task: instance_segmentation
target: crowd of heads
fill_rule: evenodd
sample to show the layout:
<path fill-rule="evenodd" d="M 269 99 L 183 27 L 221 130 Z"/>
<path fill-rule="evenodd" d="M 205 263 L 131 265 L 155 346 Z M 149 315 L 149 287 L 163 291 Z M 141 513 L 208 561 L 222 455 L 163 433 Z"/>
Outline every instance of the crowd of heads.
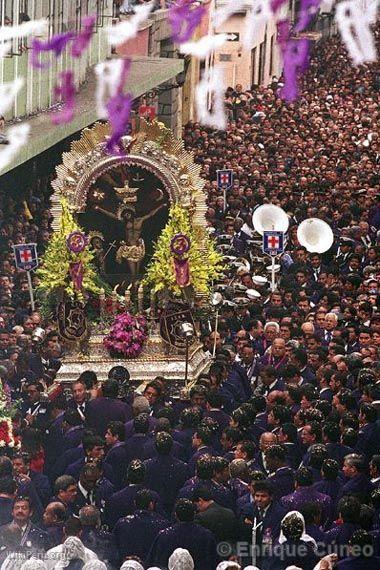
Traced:
<path fill-rule="evenodd" d="M 367 546 L 369 559 L 380 553 L 380 456 L 378 412 L 380 405 L 379 345 L 380 339 L 378 231 L 380 227 L 379 193 L 379 128 L 380 79 L 374 65 L 353 68 L 337 38 L 318 41 L 297 102 L 288 105 L 276 94 L 282 78 L 267 86 L 228 88 L 225 98 L 230 120 L 226 133 L 212 131 L 192 122 L 184 127 L 184 141 L 202 167 L 208 204 L 207 224 L 226 260 L 226 276 L 214 285 L 223 295 L 218 322 L 202 323 L 203 349 L 213 361 L 208 372 L 200 376 L 186 398 L 172 398 L 165 378 L 157 377 L 137 395 L 125 367 L 115 366 L 101 386 L 94 371 L 86 370 L 72 383 L 70 395 L 47 393 L 64 350 L 51 322 L 46 322 L 38 309 L 32 312 L 25 273 L 14 268 L 11 245 L 36 241 L 41 254 L 50 236 L 49 196 L 45 184 L 17 200 L 6 192 L 1 195 L 0 348 L 1 379 L 9 401 L 20 401 L 13 420 L 17 449 L 5 449 L 0 463 L 0 562 L 4 568 L 105 568 L 139 570 L 153 566 L 188 570 L 239 569 L 252 563 L 251 545 L 254 522 L 261 522 L 254 537 L 259 548 L 254 560 L 261 570 L 279 570 L 292 565 L 311 570 L 322 556 L 332 554 L 325 564 L 351 556 L 356 546 L 360 558 Z M 252 222 L 253 209 L 264 203 L 279 204 L 290 216 L 286 253 L 282 256 L 274 290 L 270 290 L 267 269 Z M 297 226 L 303 219 L 318 216 L 329 223 L 335 235 L 334 246 L 323 254 L 311 253 L 297 241 Z M 233 169 L 233 186 L 225 190 L 217 187 L 216 172 L 220 169 Z"/>

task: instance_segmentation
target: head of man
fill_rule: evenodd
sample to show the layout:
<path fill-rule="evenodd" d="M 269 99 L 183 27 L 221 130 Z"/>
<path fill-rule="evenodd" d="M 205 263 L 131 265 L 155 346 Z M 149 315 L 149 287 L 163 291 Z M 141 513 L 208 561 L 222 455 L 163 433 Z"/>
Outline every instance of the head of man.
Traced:
<path fill-rule="evenodd" d="M 301 440 L 303 444 L 309 446 L 320 442 L 322 437 L 322 430 L 320 425 L 316 422 L 311 422 L 302 428 L 301 436 Z"/>
<path fill-rule="evenodd" d="M 285 356 L 286 348 L 286 343 L 284 339 L 282 338 L 276 338 L 273 342 L 271 348 L 271 353 L 276 359 L 282 358 Z"/>
<path fill-rule="evenodd" d="M 100 436 L 96 435 L 90 435 L 83 439 L 83 446 L 84 452 L 88 460 L 101 460 L 104 458 L 105 452 L 104 446 L 105 442 Z"/>
<path fill-rule="evenodd" d="M 273 342 L 276 337 L 279 333 L 280 331 L 280 327 L 278 323 L 274 322 L 267 322 L 264 328 L 264 335 L 266 339 L 270 342 Z"/>
<path fill-rule="evenodd" d="M 54 486 L 55 495 L 64 505 L 68 505 L 74 502 L 76 498 L 77 494 L 77 485 L 76 481 L 72 476 L 68 475 L 62 475 L 56 479 Z"/>
<path fill-rule="evenodd" d="M 45 527 L 47 527 L 61 524 L 65 521 L 66 515 L 66 510 L 64 505 L 60 502 L 52 502 L 47 505 L 43 514 L 43 522 Z"/>
<path fill-rule="evenodd" d="M 108 424 L 106 433 L 105 434 L 105 441 L 107 446 L 111 447 L 118 443 L 125 441 L 125 428 L 123 422 L 117 421 L 113 421 Z"/>
<path fill-rule="evenodd" d="M 276 370 L 273 366 L 269 365 L 268 366 L 264 366 L 260 371 L 260 378 L 263 384 L 263 385 L 267 387 L 272 385 L 276 380 L 277 374 Z"/>
<path fill-rule="evenodd" d="M 252 481 L 251 485 L 253 498 L 256 505 L 259 509 L 266 509 L 271 503 L 273 499 L 273 489 L 269 481 L 264 480 L 262 481 Z"/>
<path fill-rule="evenodd" d="M 336 314 L 334 313 L 327 313 L 325 317 L 325 320 L 324 327 L 326 331 L 331 332 L 337 327 L 338 323 L 338 318 Z"/>
<path fill-rule="evenodd" d="M 359 475 L 364 472 L 365 467 L 365 463 L 363 457 L 358 454 L 354 453 L 346 456 L 344 458 L 343 468 L 342 469 L 344 474 L 347 478 L 351 479 Z"/>
<path fill-rule="evenodd" d="M 281 467 L 285 465 L 286 452 L 283 446 L 277 444 L 273 445 L 266 449 L 265 454 L 265 458 L 268 470 L 272 473 Z"/>
<path fill-rule="evenodd" d="M 79 381 L 75 381 L 72 385 L 72 396 L 74 401 L 77 405 L 81 405 L 85 402 L 87 397 L 86 388 L 84 382 L 77 380 Z"/>
<path fill-rule="evenodd" d="M 260 437 L 259 443 L 259 447 L 261 452 L 264 453 L 268 448 L 277 443 L 277 439 L 276 435 L 271 432 L 264 432 Z"/>
<path fill-rule="evenodd" d="M 153 406 L 161 396 L 162 392 L 161 384 L 155 381 L 153 381 L 148 383 L 143 393 L 143 395 L 148 401 L 150 406 Z"/>
<path fill-rule="evenodd" d="M 81 471 L 79 479 L 82 487 L 88 492 L 90 492 L 94 490 L 99 479 L 101 475 L 101 469 L 96 462 L 92 463 L 91 462 L 85 464 Z"/>
<path fill-rule="evenodd" d="M 27 497 L 20 497 L 15 499 L 12 510 L 12 514 L 14 523 L 19 527 L 23 527 L 28 524 L 33 514 L 33 510 L 31 504 L 31 500 Z"/>

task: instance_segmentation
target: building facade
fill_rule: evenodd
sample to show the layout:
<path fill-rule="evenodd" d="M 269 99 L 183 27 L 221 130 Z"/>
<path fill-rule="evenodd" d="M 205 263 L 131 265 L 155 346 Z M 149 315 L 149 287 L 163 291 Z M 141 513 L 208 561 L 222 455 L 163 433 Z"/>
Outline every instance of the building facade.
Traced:
<path fill-rule="evenodd" d="M 282 63 L 279 48 L 277 42 L 277 33 L 276 24 L 272 21 L 256 27 L 253 37 L 253 44 L 250 51 L 243 48 L 242 40 L 246 23 L 247 12 L 250 8 L 250 1 L 246 3 L 238 12 L 234 14 L 221 26 L 214 28 L 212 24 L 212 16 L 216 9 L 225 7 L 229 0 L 214 0 L 210 14 L 210 33 L 228 33 L 232 38 L 213 54 L 214 62 L 219 64 L 224 68 L 226 86 L 235 87 L 237 83 L 242 85 L 244 89 L 248 89 L 255 85 L 267 85 L 271 80 L 273 76 L 280 76 L 282 68 Z M 287 5 L 282 8 L 285 17 L 289 9 Z"/>

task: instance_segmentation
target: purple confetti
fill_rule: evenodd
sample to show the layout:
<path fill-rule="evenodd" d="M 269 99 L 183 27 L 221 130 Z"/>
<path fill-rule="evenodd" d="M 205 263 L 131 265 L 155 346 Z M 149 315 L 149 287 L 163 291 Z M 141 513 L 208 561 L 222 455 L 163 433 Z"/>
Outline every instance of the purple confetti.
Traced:
<path fill-rule="evenodd" d="M 66 71 L 59 74 L 60 84 L 57 84 L 54 89 L 54 94 L 56 98 L 60 98 L 65 104 L 61 112 L 55 113 L 52 117 L 52 123 L 56 125 L 70 123 L 74 116 L 76 91 L 74 81 L 74 76 L 72 71 Z"/>
<path fill-rule="evenodd" d="M 172 38 L 174 42 L 183 43 L 190 40 L 196 28 L 197 28 L 206 12 L 206 7 L 203 5 L 197 5 L 194 0 L 178 0 L 178 2 L 172 5 L 169 11 L 168 17 L 172 30 Z"/>
<path fill-rule="evenodd" d="M 110 98 L 106 104 L 107 113 L 111 125 L 112 133 L 106 145 L 106 149 L 109 154 L 115 155 L 124 155 L 125 153 L 123 148 L 121 139 L 126 133 L 129 121 L 133 98 L 132 98 L 131 94 L 124 94 L 120 92 Z"/>
<path fill-rule="evenodd" d="M 306 29 L 307 27 L 316 15 L 321 2 L 321 0 L 301 0 L 301 4 L 297 23 L 295 27 L 295 32 L 300 32 Z"/>
<path fill-rule="evenodd" d="M 290 34 L 290 24 L 289 20 L 282 20 L 278 22 L 277 27 L 277 40 L 281 50 L 285 50 Z"/>
<path fill-rule="evenodd" d="M 304 38 L 298 40 L 292 39 L 287 42 L 284 50 L 283 51 L 284 75 L 284 85 L 280 92 L 282 97 L 287 101 L 291 102 L 298 98 L 298 87 L 297 83 L 298 75 L 306 70 L 308 65 L 309 47 L 310 41 Z"/>
<path fill-rule="evenodd" d="M 56 56 L 59 56 L 64 50 L 69 42 L 74 39 L 75 35 L 73 32 L 67 32 L 62 34 L 57 34 L 53 36 L 45 42 L 43 42 L 37 39 L 33 39 L 31 46 L 32 50 L 31 63 L 34 68 L 41 69 L 46 69 L 50 64 L 43 64 L 40 60 L 40 56 L 42 52 L 53 51 Z"/>
<path fill-rule="evenodd" d="M 94 33 L 94 29 L 96 21 L 96 15 L 91 15 L 84 18 L 82 22 L 84 29 L 75 37 L 72 45 L 71 52 L 72 56 L 77 58 L 81 57 L 81 56 L 88 47 L 92 37 Z"/>
<path fill-rule="evenodd" d="M 280 9 L 282 5 L 286 3 L 286 0 L 271 0 L 271 9 L 273 13 L 275 13 Z"/>

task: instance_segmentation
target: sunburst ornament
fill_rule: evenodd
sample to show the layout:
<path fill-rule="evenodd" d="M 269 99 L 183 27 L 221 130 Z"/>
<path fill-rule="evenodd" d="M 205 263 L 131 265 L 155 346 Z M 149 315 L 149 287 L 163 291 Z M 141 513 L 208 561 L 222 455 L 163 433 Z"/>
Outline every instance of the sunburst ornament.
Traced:
<path fill-rule="evenodd" d="M 125 155 L 110 156 L 106 151 L 106 142 L 111 133 L 109 123 L 97 123 L 83 130 L 80 139 L 72 143 L 70 151 L 63 154 L 62 163 L 56 168 L 57 178 L 51 183 L 54 190 L 52 198 L 53 228 L 58 230 L 61 213 L 60 198 L 65 197 L 73 213 L 86 212 L 87 202 L 94 193 L 93 186 L 101 176 L 111 172 L 121 166 L 128 168 L 137 167 L 143 174 L 144 170 L 153 174 L 160 180 L 168 195 L 171 204 L 177 203 L 191 212 L 195 224 L 205 226 L 206 202 L 204 188 L 204 180 L 200 177 L 201 166 L 194 163 L 193 153 L 185 149 L 183 141 L 176 138 L 171 131 L 158 121 L 148 122 L 141 118 L 139 131 L 132 137 L 126 136 L 122 139 Z"/>

